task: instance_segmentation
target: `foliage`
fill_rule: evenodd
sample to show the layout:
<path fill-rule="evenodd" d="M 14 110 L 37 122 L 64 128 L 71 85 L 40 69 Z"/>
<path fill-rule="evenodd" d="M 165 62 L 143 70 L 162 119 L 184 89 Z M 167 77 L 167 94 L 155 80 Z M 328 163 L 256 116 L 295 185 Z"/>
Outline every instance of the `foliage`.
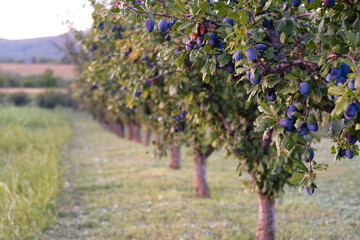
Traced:
<path fill-rule="evenodd" d="M 6 102 L 12 104 L 16 106 L 22 106 L 27 105 L 31 102 L 31 98 L 29 94 L 25 92 L 17 92 L 19 93 L 14 93 L 8 94 Z"/>
<path fill-rule="evenodd" d="M 61 169 L 59 165 L 60 153 L 62 146 L 67 142 L 71 135 L 71 128 L 65 117 L 58 112 L 53 113 L 35 108 L 24 108 L 4 107 L 0 112 L 0 215 L 0 239 L 30 239 L 45 228 L 56 222 L 56 199 L 62 184 L 61 175 Z"/>
<path fill-rule="evenodd" d="M 20 76 L 7 73 L 0 73 L 0 87 L 13 88 L 13 87 L 17 88 L 21 87 L 30 88 L 49 88 L 66 87 L 69 85 L 69 81 L 65 81 L 60 78 L 53 76 L 54 72 L 50 69 L 46 69 L 44 73 L 41 75 L 34 75 L 23 77 Z"/>
<path fill-rule="evenodd" d="M 73 108 L 77 108 L 77 102 L 75 101 L 70 93 L 64 93 L 48 91 L 47 92 L 41 93 L 36 96 L 36 102 L 39 107 L 52 109 L 56 107 L 57 106 L 69 107 Z"/>

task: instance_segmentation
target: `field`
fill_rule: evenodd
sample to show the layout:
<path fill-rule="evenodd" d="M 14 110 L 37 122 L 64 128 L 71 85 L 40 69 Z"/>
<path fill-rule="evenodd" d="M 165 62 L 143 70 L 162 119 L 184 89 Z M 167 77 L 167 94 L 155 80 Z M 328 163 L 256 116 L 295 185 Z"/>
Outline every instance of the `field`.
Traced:
<path fill-rule="evenodd" d="M 35 108 L 25 108 L 3 107 L 0 112 L 0 239 L 31 239 L 40 231 L 57 222 L 56 205 L 56 200 L 61 189 L 62 179 L 61 164 L 59 162 L 62 153 L 61 149 L 71 136 L 72 131 L 69 123 L 60 112 L 52 112 Z"/>
<path fill-rule="evenodd" d="M 60 222 L 42 234 L 38 235 L 38 239 L 248 239 L 254 239 L 257 219 L 257 195 L 250 193 L 244 193 L 240 182 L 235 173 L 236 161 L 232 159 L 224 159 L 223 154 L 218 152 L 208 160 L 208 176 L 212 199 L 195 199 L 193 191 L 193 161 L 190 153 L 183 149 L 184 161 L 182 170 L 169 170 L 167 158 L 160 160 L 152 157 L 152 148 L 121 139 L 103 129 L 86 114 L 64 111 L 63 113 L 71 120 L 75 135 L 66 149 L 62 164 L 65 168 L 64 175 L 67 187 L 58 201 Z M 330 170 L 319 177 L 318 188 L 312 197 L 297 195 L 296 188 L 288 188 L 283 198 L 277 200 L 277 239 L 346 239 L 353 240 L 360 239 L 360 183 L 359 174 L 360 168 L 359 159 L 347 160 L 340 163 L 335 167 L 331 164 L 333 158 L 329 153 L 329 140 L 325 140 L 318 146 L 317 161 L 330 163 Z"/>
<path fill-rule="evenodd" d="M 43 88 L 0 88 L 0 93 L 14 93 L 23 92 L 31 94 L 35 94 L 42 93 L 49 91 L 65 93 L 66 93 L 69 91 L 65 88 L 49 88 L 51 89 Z"/>
<path fill-rule="evenodd" d="M 50 69 L 54 71 L 54 76 L 63 78 L 65 80 L 71 80 L 76 79 L 76 75 L 74 72 L 74 66 L 70 65 L 54 64 L 25 64 L 5 63 L 0 63 L 0 71 L 5 72 L 7 72 L 20 75 L 21 76 L 38 75 L 42 75 L 46 69 Z"/>

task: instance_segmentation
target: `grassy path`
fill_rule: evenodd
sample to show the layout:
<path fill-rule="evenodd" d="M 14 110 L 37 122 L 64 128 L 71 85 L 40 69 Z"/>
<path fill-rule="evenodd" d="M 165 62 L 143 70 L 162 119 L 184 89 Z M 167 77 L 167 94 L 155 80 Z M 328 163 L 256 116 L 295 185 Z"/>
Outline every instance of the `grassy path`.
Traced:
<path fill-rule="evenodd" d="M 183 152 L 184 158 L 183 169 L 174 171 L 167 168 L 167 159 L 158 160 L 151 157 L 151 149 L 138 144 L 121 139 L 103 129 L 84 114 L 66 112 L 72 122 L 75 134 L 74 139 L 70 142 L 64 162 L 66 166 L 65 177 L 68 186 L 60 202 L 60 222 L 38 238 L 47 239 L 200 239 L 254 239 L 257 217 L 257 199 L 255 194 L 245 194 L 235 173 L 236 161 L 223 158 L 221 153 L 217 153 L 209 159 L 208 176 L 212 199 L 197 199 L 193 197 L 193 163 L 190 156 Z M 319 178 L 318 189 L 314 197 L 298 196 L 295 189 L 288 189 L 282 200 L 277 201 L 277 239 L 360 239 L 360 163 L 358 158 L 341 163 Z M 332 161 L 328 146 L 329 142 L 323 141 L 316 156 L 319 161 Z"/>

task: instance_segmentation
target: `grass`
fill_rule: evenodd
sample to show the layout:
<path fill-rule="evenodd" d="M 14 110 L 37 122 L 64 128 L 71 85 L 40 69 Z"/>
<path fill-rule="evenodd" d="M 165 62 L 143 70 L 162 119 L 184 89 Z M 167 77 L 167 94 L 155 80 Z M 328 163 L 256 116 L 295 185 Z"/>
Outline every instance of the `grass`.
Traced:
<path fill-rule="evenodd" d="M 47 232 L 37 237 L 41 239 L 202 239 L 254 239 L 257 219 L 257 196 L 253 194 L 246 194 L 235 174 L 236 160 L 224 159 L 222 153 L 216 153 L 209 159 L 208 176 L 212 199 L 198 199 L 193 196 L 193 163 L 191 155 L 183 151 L 183 168 L 179 170 L 169 170 L 167 159 L 159 160 L 152 157 L 152 148 L 121 139 L 103 129 L 96 123 L 92 121 L 88 115 L 68 112 L 74 127 L 75 137 L 69 145 L 67 158 L 62 162 L 66 166 L 65 175 L 67 187 L 59 202 L 60 206 L 59 213 L 60 221 Z M 335 166 L 331 164 L 328 172 L 318 177 L 318 188 L 313 196 L 297 195 L 297 188 L 288 188 L 284 197 L 276 201 L 277 217 L 277 239 L 360 239 L 360 168 L 359 159 L 342 161 Z M 319 147 L 315 157 L 318 162 L 331 162 L 333 158 L 329 152 L 330 141 L 325 139 Z"/>
<path fill-rule="evenodd" d="M 36 108 L 26 107 L 22 108 L 8 107 L 3 107 L 0 112 L 0 239 L 30 239 L 45 228 L 57 222 L 56 205 L 56 200 L 62 184 L 62 174 L 59 162 L 61 155 L 62 146 L 68 141 L 71 136 L 72 132 L 70 124 L 60 112 L 52 112 Z"/>

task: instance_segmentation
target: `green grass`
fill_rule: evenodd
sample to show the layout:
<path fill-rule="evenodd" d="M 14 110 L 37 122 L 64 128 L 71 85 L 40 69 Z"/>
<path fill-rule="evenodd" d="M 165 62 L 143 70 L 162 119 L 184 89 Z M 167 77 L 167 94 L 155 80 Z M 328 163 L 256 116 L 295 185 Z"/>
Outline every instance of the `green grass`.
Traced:
<path fill-rule="evenodd" d="M 62 184 L 62 174 L 59 162 L 61 156 L 62 146 L 70 139 L 72 132 L 70 122 L 59 111 L 55 112 L 28 107 L 21 108 L 9 107 L 5 107 L 0 110 L 0 239 L 30 239 L 45 228 L 57 222 L 56 211 L 56 200 Z"/>
<path fill-rule="evenodd" d="M 216 153 L 209 159 L 208 176 L 212 199 L 198 199 L 193 196 L 193 165 L 192 156 L 183 151 L 183 168 L 179 170 L 169 170 L 167 158 L 160 160 L 152 158 L 152 148 L 121 139 L 103 129 L 84 114 L 68 113 L 72 120 L 75 131 L 75 137 L 69 145 L 68 155 L 64 163 L 66 167 L 65 177 L 68 182 L 68 187 L 60 200 L 60 222 L 44 235 L 38 235 L 43 239 L 193 239 L 254 239 L 257 220 L 257 195 L 245 193 L 235 172 L 236 160 L 224 159 L 222 153 Z M 297 194 L 297 188 L 288 188 L 285 195 L 276 202 L 277 213 L 277 239 L 360 239 L 360 166 L 359 159 L 345 160 L 334 167 L 331 163 L 329 171 L 318 178 L 318 188 L 312 197 Z M 315 159 L 319 162 L 332 162 L 333 157 L 329 153 L 330 140 L 324 140 L 318 148 Z"/>

